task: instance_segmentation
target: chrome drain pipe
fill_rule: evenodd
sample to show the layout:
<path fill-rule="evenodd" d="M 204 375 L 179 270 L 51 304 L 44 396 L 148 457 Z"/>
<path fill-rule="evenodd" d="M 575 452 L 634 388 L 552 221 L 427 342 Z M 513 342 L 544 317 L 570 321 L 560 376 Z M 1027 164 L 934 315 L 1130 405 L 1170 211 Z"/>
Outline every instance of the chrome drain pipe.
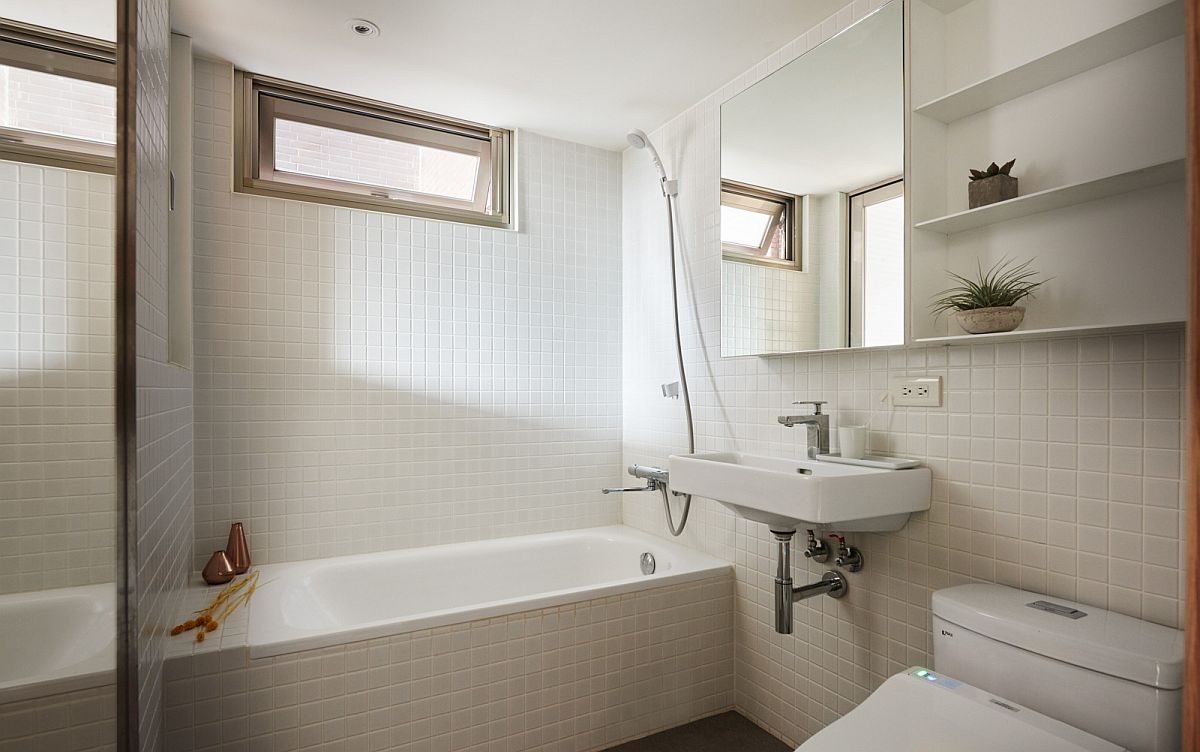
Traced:
<path fill-rule="evenodd" d="M 775 632 L 782 634 L 792 634 L 793 627 L 794 602 L 821 595 L 828 595 L 834 599 L 844 597 L 848 589 L 848 584 L 842 574 L 834 570 L 826 571 L 819 581 L 794 588 L 791 573 L 791 542 L 795 531 L 781 531 L 771 530 L 777 546 L 777 570 L 775 578 Z"/>

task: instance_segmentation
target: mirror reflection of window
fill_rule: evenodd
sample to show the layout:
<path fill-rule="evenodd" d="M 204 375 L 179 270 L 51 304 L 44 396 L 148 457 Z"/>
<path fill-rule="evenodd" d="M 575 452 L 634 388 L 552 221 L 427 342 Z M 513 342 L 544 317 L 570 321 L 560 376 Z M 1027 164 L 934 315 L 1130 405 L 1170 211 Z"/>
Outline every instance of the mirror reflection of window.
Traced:
<path fill-rule="evenodd" d="M 116 135 L 116 108 L 113 46 L 107 42 L 22 23 L 9 19 L 0 19 L 0 159 L 112 173 Z"/>
<path fill-rule="evenodd" d="M 721 238 L 723 255 L 726 260 L 765 264 L 787 268 L 800 269 L 798 244 L 795 238 L 798 203 L 795 196 L 765 188 L 723 181 L 721 189 Z"/>
<path fill-rule="evenodd" d="M 853 193 L 849 197 L 850 225 L 850 320 L 851 346 L 879 346 L 901 344 L 904 338 L 904 318 L 895 314 L 904 310 L 904 203 L 903 180 L 895 180 L 884 185 Z"/>

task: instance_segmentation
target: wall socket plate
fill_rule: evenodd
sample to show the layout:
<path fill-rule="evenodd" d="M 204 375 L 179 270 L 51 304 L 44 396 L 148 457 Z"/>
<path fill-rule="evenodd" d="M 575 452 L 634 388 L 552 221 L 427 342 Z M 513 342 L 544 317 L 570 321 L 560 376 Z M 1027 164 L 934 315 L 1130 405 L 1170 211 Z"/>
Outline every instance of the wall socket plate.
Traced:
<path fill-rule="evenodd" d="M 895 406 L 920 406 L 937 407 L 942 405 L 942 380 L 940 376 L 934 377 L 911 377 L 896 379 L 892 381 L 891 398 Z"/>

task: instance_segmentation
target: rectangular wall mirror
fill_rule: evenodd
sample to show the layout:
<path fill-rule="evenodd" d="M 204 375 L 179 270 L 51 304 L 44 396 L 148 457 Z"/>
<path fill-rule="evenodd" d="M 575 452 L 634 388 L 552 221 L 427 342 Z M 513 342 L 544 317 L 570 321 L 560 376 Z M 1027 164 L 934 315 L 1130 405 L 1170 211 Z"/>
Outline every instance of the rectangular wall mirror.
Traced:
<path fill-rule="evenodd" d="M 903 14 L 901 0 L 896 0 L 724 103 L 721 112 L 722 353 L 724 357 L 903 344 L 905 303 Z"/>

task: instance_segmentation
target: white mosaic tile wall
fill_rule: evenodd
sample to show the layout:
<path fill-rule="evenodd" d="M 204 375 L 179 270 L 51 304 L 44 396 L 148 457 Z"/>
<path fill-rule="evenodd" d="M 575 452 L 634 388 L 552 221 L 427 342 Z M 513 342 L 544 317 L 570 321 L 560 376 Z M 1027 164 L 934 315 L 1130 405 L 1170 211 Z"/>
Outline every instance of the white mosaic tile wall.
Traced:
<path fill-rule="evenodd" d="M 847 255 L 842 249 L 842 242 L 848 223 L 845 198 L 839 193 L 808 195 L 805 205 L 805 219 L 808 235 L 804 238 L 808 246 L 805 259 L 809 273 L 818 278 L 819 292 L 816 296 L 820 347 L 827 348 L 843 346 L 845 342 L 845 322 L 847 314 L 844 291 L 847 287 Z"/>
<path fill-rule="evenodd" d="M 1179 329 L 1121 335 L 929 348 L 920 347 L 765 358 L 720 359 L 720 256 L 718 236 L 719 103 L 875 8 L 877 0 L 859 0 L 652 134 L 673 178 L 678 172 L 686 277 L 684 344 L 695 406 L 698 447 L 795 456 L 803 453 L 803 435 L 775 423 L 794 399 L 828 399 L 833 417 L 870 423 L 873 450 L 922 458 L 934 471 L 933 507 L 896 534 L 850 536 L 866 552 L 867 569 L 849 576 L 852 590 L 844 600 L 819 599 L 797 604 L 795 634 L 775 635 L 771 620 L 773 556 L 766 527 L 741 521 L 713 502 L 699 499 L 682 542 L 736 563 L 736 707 L 790 743 L 798 743 L 857 705 L 889 675 L 913 664 L 930 663 L 930 592 L 966 581 L 995 581 L 1084 602 L 1174 626 L 1181 624 L 1181 402 L 1182 333 Z M 660 397 L 659 383 L 675 380 L 669 300 L 660 287 L 669 276 L 660 194 L 643 152 L 625 153 L 623 186 L 624 462 L 664 464 L 668 455 L 687 447 L 679 404 Z M 907 374 L 942 375 L 947 389 L 943 408 L 891 408 L 878 400 L 892 377 Z M 630 494 L 623 501 L 623 522 L 666 536 L 659 499 Z M 800 562 L 794 575 L 799 582 L 816 578 L 824 567 Z"/>
<path fill-rule="evenodd" d="M 111 685 L 0 705 L 0 752 L 112 752 L 116 751 L 115 688 Z"/>
<path fill-rule="evenodd" d="M 109 582 L 113 579 L 114 472 L 113 384 L 113 180 L 110 176 L 0 161 L 0 594 Z"/>
<path fill-rule="evenodd" d="M 244 521 L 256 561 L 264 563 L 617 523 L 620 501 L 597 490 L 620 479 L 620 277 L 619 269 L 620 155 L 525 133 L 519 143 L 520 232 L 508 232 L 231 193 L 231 67 L 213 62 L 196 62 L 195 184 L 196 563 L 224 544 L 230 521 Z"/>
<path fill-rule="evenodd" d="M 304 749 L 480 752 L 499 749 L 566 752 L 599 750 L 727 709 L 733 701 L 733 581 L 728 575 L 678 585 L 266 659 L 248 660 L 244 645 L 244 610 L 193 653 L 191 637 L 177 637 L 166 663 L 166 749 L 170 752 L 281 752 Z M 199 607 L 213 592 L 198 588 L 195 603 Z"/>
<path fill-rule="evenodd" d="M 192 373 L 167 363 L 167 226 L 168 222 L 167 117 L 169 54 L 168 3 L 164 0 L 139 0 L 137 39 L 137 274 L 136 278 L 137 484 L 136 488 L 138 688 L 140 720 L 139 737 L 141 750 L 161 749 L 162 654 L 169 622 L 178 612 L 187 583 L 191 559 L 193 520 L 192 467 Z"/>

